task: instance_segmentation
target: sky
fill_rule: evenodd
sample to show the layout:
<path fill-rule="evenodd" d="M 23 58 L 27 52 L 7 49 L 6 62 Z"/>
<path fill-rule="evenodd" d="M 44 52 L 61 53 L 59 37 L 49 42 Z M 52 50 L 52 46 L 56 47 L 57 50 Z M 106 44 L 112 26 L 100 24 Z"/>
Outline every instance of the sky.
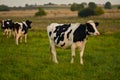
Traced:
<path fill-rule="evenodd" d="M 29 5 L 33 4 L 34 6 L 34 4 L 41 5 L 49 3 L 49 2 L 57 4 L 70 4 L 75 2 L 76 3 L 87 2 L 85 3 L 94 2 L 97 4 L 104 4 L 108 1 L 112 3 L 110 4 L 120 4 L 120 0 L 0 0 L 0 5 L 3 4 L 11 7 L 18 6 L 25 6 L 25 4 L 29 4 Z"/>

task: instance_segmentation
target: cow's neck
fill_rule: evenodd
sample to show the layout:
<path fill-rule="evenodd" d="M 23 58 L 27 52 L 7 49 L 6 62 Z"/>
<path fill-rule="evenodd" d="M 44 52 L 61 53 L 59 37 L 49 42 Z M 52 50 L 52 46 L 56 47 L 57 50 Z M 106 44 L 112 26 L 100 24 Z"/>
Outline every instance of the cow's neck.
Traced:
<path fill-rule="evenodd" d="M 73 40 L 75 42 L 80 41 L 84 41 L 86 37 L 87 33 L 86 32 L 86 28 L 87 28 L 84 24 L 80 24 L 78 28 L 77 28 L 73 34 L 74 35 Z"/>

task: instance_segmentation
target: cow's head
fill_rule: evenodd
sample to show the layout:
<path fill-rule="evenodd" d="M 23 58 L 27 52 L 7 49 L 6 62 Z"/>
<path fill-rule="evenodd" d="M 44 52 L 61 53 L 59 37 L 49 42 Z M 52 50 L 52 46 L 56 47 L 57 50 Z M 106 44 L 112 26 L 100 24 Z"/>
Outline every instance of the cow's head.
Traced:
<path fill-rule="evenodd" d="M 95 22 L 91 20 L 86 23 L 87 29 L 87 33 L 90 35 L 100 35 L 100 34 L 97 29 L 96 27 L 100 24 L 97 22 Z"/>
<path fill-rule="evenodd" d="M 7 20 L 3 20 L 2 19 L 1 24 L 2 29 L 8 29 L 8 28 L 12 29 L 13 25 L 13 23 L 11 19 L 5 19 Z"/>
<path fill-rule="evenodd" d="M 33 21 L 27 20 L 25 21 L 29 29 L 30 27 L 31 29 L 31 24 L 32 22 Z"/>
<path fill-rule="evenodd" d="M 12 29 L 14 25 L 13 21 L 11 19 L 7 19 L 6 22 L 6 24 L 5 24 L 8 28 Z"/>

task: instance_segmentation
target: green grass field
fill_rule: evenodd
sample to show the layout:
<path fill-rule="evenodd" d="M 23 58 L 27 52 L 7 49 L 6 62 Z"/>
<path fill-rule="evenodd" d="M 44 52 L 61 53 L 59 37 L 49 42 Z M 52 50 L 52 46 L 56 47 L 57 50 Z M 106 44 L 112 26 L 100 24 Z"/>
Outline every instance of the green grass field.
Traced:
<path fill-rule="evenodd" d="M 108 19 L 93 17 L 95 18 L 71 18 L 48 18 L 34 17 L 16 18 L 12 17 L 13 20 L 16 21 L 29 19 L 33 21 L 32 28 L 28 33 L 28 43 L 26 44 L 25 45 L 24 41 L 17 46 L 15 44 L 15 40 L 14 42 L 13 35 L 11 38 L 7 38 L 1 34 L 3 33 L 1 31 L 0 33 L 0 80 L 120 80 L 120 20 L 119 18 L 115 19 L 115 18 Z M 86 21 L 90 19 L 92 19 L 99 22 L 101 24 L 98 28 L 101 34 L 101 35 L 96 37 L 92 36 L 90 36 L 86 45 L 84 56 L 84 65 L 80 65 L 79 62 L 79 53 L 80 52 L 76 51 L 77 52 L 74 64 L 70 64 L 71 54 L 69 49 L 66 50 L 57 48 L 57 55 L 59 63 L 60 64 L 56 64 L 51 61 L 51 59 L 49 51 L 49 41 L 47 36 L 46 27 L 48 25 L 53 22 L 64 23 L 86 22 Z"/>

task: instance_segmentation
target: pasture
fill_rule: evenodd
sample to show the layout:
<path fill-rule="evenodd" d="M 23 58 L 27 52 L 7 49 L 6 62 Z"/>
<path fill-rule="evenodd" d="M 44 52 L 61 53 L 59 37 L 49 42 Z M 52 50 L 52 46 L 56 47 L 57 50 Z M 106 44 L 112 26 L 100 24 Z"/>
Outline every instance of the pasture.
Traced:
<path fill-rule="evenodd" d="M 75 14 L 76 13 L 71 13 L 71 17 L 65 16 L 64 15 L 58 16 L 55 14 L 53 14 L 57 16 L 53 17 L 49 17 L 51 16 L 45 17 L 33 17 L 33 15 L 25 16 L 18 16 L 20 15 L 15 16 L 4 16 L 0 17 L 2 19 L 9 18 L 13 20 L 14 21 L 20 21 L 28 19 L 33 21 L 32 26 L 32 30 L 31 28 L 28 32 L 28 43 L 25 44 L 24 41 L 17 46 L 16 47 L 15 42 L 13 36 L 9 38 L 6 38 L 6 36 L 3 36 L 1 31 L 0 34 L 0 80 L 120 80 L 120 28 L 120 15 L 120 11 L 117 13 L 113 11 L 113 13 L 108 11 L 104 15 L 97 17 L 96 16 L 87 18 L 77 18 Z M 101 35 L 96 37 L 92 36 L 89 36 L 86 46 L 84 54 L 84 65 L 80 65 L 79 62 L 79 55 L 78 51 L 75 52 L 77 52 L 74 64 L 70 64 L 71 54 L 70 48 L 66 50 L 58 48 L 57 51 L 58 58 L 59 64 L 57 64 L 53 63 L 50 56 L 49 47 L 49 42 L 46 30 L 47 25 L 48 25 L 53 22 L 64 23 L 73 23 L 80 22 L 84 23 L 88 20 L 90 20 L 91 19 L 100 23 L 98 29 L 101 34 Z M 113 15 L 110 14 L 115 14 Z M 6 14 L 7 15 L 7 11 Z"/>

